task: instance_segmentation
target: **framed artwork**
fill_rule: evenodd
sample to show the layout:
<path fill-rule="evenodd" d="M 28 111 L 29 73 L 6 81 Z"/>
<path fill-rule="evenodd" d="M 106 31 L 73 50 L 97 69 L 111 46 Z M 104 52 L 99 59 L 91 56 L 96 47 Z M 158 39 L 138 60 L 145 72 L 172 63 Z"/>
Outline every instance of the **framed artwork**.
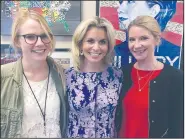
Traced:
<path fill-rule="evenodd" d="M 169 1 L 164 0 L 156 1 L 151 0 L 145 1 L 138 1 L 120 0 L 118 1 L 97 1 L 96 12 L 97 16 L 106 18 L 111 22 L 115 29 L 116 33 L 116 45 L 114 48 L 116 55 L 114 65 L 120 67 L 129 63 L 132 63 L 136 61 L 129 51 L 128 47 L 127 28 L 129 23 L 139 15 L 148 15 L 154 17 L 158 22 L 162 31 L 162 35 L 161 42 L 160 46 L 155 49 L 155 55 L 160 62 L 166 63 L 177 68 L 182 68 L 183 62 L 183 55 L 182 51 L 183 47 L 183 28 L 184 16 L 183 9 L 184 1 L 175 1 L 177 0 Z"/>
<path fill-rule="evenodd" d="M 21 57 L 21 52 L 18 51 L 16 54 L 14 50 L 9 44 L 1 44 L 1 64 L 0 62 L 1 65 L 16 61 L 17 59 Z"/>
<path fill-rule="evenodd" d="M 1 35 L 10 35 L 11 33 L 11 28 L 13 20 L 14 17 L 19 8 L 24 8 L 34 10 L 38 12 L 42 15 L 44 16 L 50 27 L 54 35 L 73 35 L 74 31 L 81 20 L 81 1 L 28 1 L 8 0 L 6 1 L 1 1 Z"/>
<path fill-rule="evenodd" d="M 71 54 L 70 49 L 66 48 L 56 48 L 52 54 L 51 55 L 51 56 L 57 63 L 62 65 L 65 69 L 71 66 L 72 66 L 72 58 Z M 0 63 L 1 65 L 17 61 L 22 55 L 21 52 L 18 51 L 16 54 L 14 50 L 9 44 L 1 44 L 1 63 Z"/>
<path fill-rule="evenodd" d="M 70 49 L 66 48 L 56 48 L 54 52 L 52 53 L 51 57 L 54 58 L 54 59 L 57 63 L 62 65 L 64 68 L 64 69 L 68 68 L 72 66 L 72 58 L 71 54 Z"/>

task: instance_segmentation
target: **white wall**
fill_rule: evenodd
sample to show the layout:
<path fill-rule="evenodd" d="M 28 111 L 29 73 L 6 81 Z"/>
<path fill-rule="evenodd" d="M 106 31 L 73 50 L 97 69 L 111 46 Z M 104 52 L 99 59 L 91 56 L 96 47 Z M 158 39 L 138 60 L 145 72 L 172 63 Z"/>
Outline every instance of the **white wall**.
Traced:
<path fill-rule="evenodd" d="M 89 18 L 93 16 L 96 16 L 96 1 L 81 1 L 81 19 L 84 20 Z M 70 48 L 71 46 L 72 36 L 56 36 L 56 48 Z M 10 44 L 11 37 L 9 36 L 1 36 L 1 44 Z"/>

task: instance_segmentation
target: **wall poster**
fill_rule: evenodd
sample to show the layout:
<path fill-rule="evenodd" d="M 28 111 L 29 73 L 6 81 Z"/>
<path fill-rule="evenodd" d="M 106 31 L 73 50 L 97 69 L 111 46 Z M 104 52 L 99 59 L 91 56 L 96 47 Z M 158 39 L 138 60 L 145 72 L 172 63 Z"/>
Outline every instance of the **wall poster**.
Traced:
<path fill-rule="evenodd" d="M 44 16 L 48 23 L 54 35 L 73 35 L 74 31 L 81 20 L 81 1 L 33 1 L 23 0 L 25 1 L 11 0 L 7 0 L 5 1 L 1 1 L 1 35 L 10 35 L 11 33 L 11 28 L 14 16 L 15 16 L 16 11 L 20 8 L 26 8 L 38 11 L 40 13 Z"/>
<path fill-rule="evenodd" d="M 116 31 L 116 44 L 115 49 L 116 55 L 114 65 L 119 67 L 135 61 L 134 57 L 129 53 L 128 47 L 127 34 L 126 30 L 129 22 L 139 15 L 149 15 L 155 17 L 159 23 L 162 31 L 161 45 L 155 49 L 155 55 L 160 62 L 166 63 L 173 66 L 177 68 L 182 68 L 183 59 L 180 58 L 184 57 L 181 54 L 183 46 L 183 25 L 184 21 L 183 19 L 184 15 L 183 11 L 184 5 L 183 1 L 170 0 L 170 1 L 165 0 L 155 1 L 151 0 L 145 1 L 139 1 L 122 0 L 118 1 L 97 1 L 97 16 L 104 17 L 110 21 L 113 25 Z"/>

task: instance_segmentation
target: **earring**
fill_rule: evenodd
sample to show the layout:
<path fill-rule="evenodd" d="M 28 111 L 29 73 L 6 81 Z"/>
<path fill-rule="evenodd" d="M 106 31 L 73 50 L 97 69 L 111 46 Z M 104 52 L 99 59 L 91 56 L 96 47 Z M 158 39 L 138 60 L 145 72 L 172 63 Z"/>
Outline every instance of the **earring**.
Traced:
<path fill-rule="evenodd" d="M 81 57 L 83 55 L 83 51 L 81 49 L 80 53 Z"/>
<path fill-rule="evenodd" d="M 158 52 L 159 52 L 159 46 L 158 45 L 155 47 L 155 51 Z"/>

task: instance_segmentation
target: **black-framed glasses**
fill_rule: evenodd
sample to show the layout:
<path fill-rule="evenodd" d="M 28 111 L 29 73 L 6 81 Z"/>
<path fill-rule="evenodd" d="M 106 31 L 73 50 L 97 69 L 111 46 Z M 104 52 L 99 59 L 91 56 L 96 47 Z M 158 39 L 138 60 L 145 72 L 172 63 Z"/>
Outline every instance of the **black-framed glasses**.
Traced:
<path fill-rule="evenodd" d="M 26 43 L 31 45 L 35 44 L 38 40 L 38 37 L 40 37 L 42 42 L 45 44 L 49 44 L 50 43 L 52 38 L 53 38 L 53 35 L 49 33 L 49 37 L 50 36 L 49 38 L 46 34 L 36 35 L 37 34 L 32 34 L 18 35 L 19 36 L 23 36 L 25 40 Z"/>

